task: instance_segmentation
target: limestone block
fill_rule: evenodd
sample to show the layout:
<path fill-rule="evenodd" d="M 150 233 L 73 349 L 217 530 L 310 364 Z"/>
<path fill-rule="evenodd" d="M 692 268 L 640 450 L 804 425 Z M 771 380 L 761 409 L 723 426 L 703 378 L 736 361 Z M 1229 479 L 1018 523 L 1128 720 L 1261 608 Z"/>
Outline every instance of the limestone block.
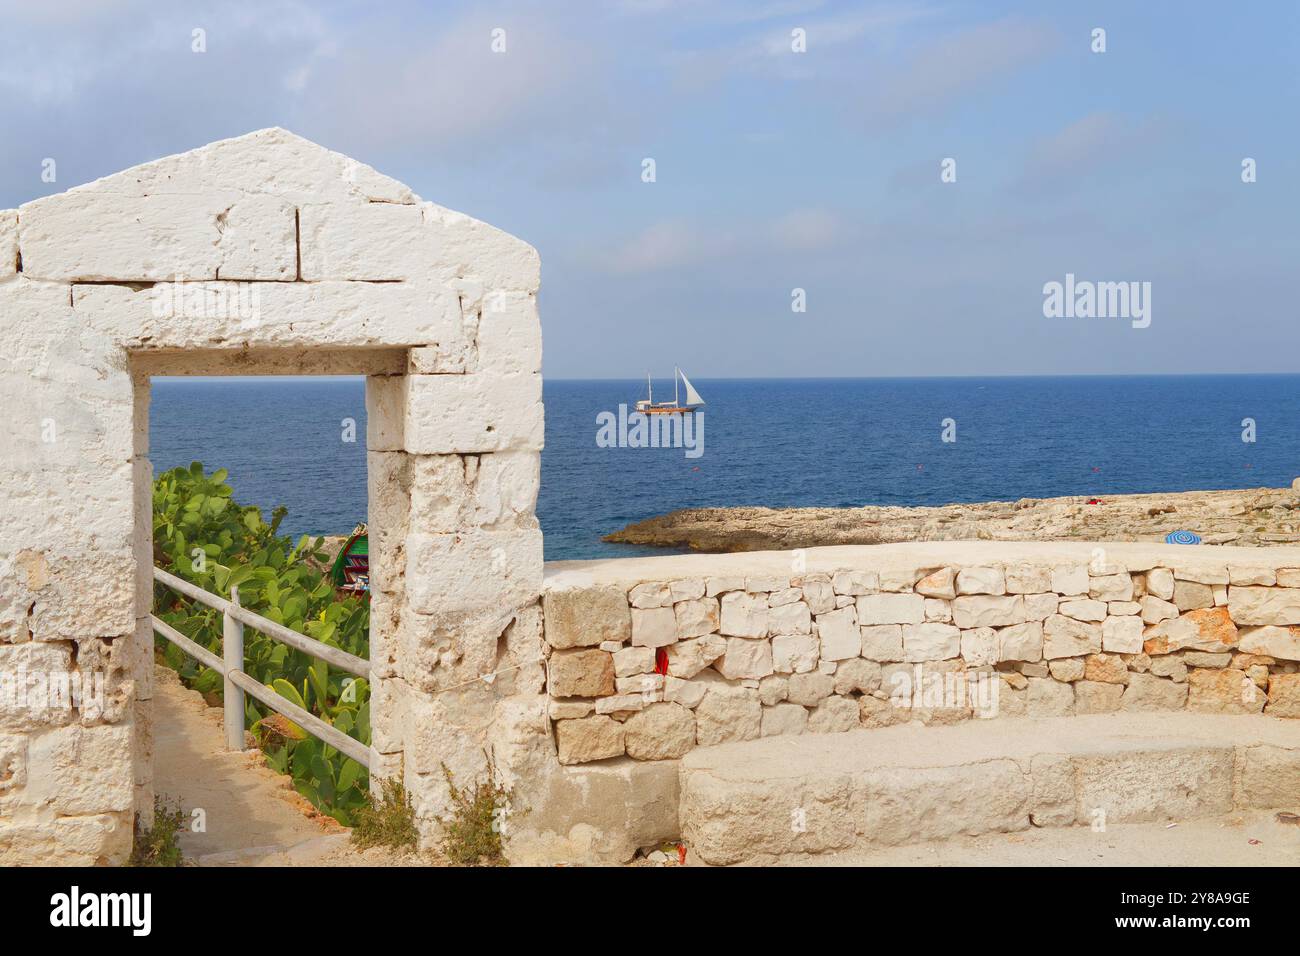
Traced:
<path fill-rule="evenodd" d="M 1171 601 L 1174 593 L 1175 579 L 1172 571 L 1166 568 L 1153 568 L 1146 573 L 1146 588 L 1150 595 L 1165 601 Z"/>
<path fill-rule="evenodd" d="M 562 764 L 570 765 L 621 756 L 625 749 L 625 726 L 604 714 L 589 717 L 555 722 L 555 729 L 558 761 Z"/>
<path fill-rule="evenodd" d="M 765 597 L 737 591 L 724 594 L 721 600 L 721 633 L 728 636 L 759 638 L 766 637 L 768 633 L 768 617 L 769 611 Z"/>
<path fill-rule="evenodd" d="M 1071 685 L 1074 689 L 1074 708 L 1076 714 L 1108 714 L 1118 710 L 1125 691 L 1122 684 L 1106 684 L 1088 680 L 1080 680 Z"/>
<path fill-rule="evenodd" d="M 811 633 L 811 616 L 807 605 L 801 601 L 769 608 L 767 616 L 769 634 L 773 635 L 782 634 L 804 634 Z"/>
<path fill-rule="evenodd" d="M 862 625 L 903 624 L 921 624 L 924 619 L 924 596 L 912 593 L 879 593 L 859 596 L 856 603 L 858 623 Z"/>
<path fill-rule="evenodd" d="M 558 650 L 550 656 L 548 664 L 548 690 L 553 697 L 597 697 L 616 693 L 615 672 L 613 656 L 606 652 L 594 649 Z"/>
<path fill-rule="evenodd" d="M 477 373 L 462 375 L 409 375 L 404 377 L 407 384 L 405 446 L 407 451 L 419 454 L 471 454 L 517 449 L 541 451 L 544 435 L 540 376 Z"/>
<path fill-rule="evenodd" d="M 904 660 L 910 662 L 923 662 L 943 660 L 959 656 L 961 649 L 961 631 L 953 625 L 930 623 L 904 625 L 902 629 L 904 652 Z"/>
<path fill-rule="evenodd" d="M 627 719 L 623 726 L 627 756 L 640 760 L 662 760 L 679 758 L 695 746 L 695 718 L 691 710 L 676 703 L 664 702 L 652 704 Z"/>
<path fill-rule="evenodd" d="M 726 640 L 718 635 L 707 635 L 699 638 L 677 642 L 669 646 L 667 650 L 669 675 L 683 679 L 690 679 L 714 662 L 726 652 Z"/>
<path fill-rule="evenodd" d="M 1035 754 L 1030 760 L 1030 773 L 1033 788 L 1031 820 L 1035 826 L 1072 826 L 1076 820 L 1074 770 L 1072 762 L 1068 756 L 1061 754 Z"/>
<path fill-rule="evenodd" d="M 802 734 L 808 725 L 809 711 L 799 704 L 784 703 L 777 703 L 771 706 L 764 706 L 761 721 L 761 737 L 789 734 Z M 856 725 L 856 705 L 854 705 L 854 721 Z"/>
<path fill-rule="evenodd" d="M 812 614 L 821 614 L 835 609 L 835 592 L 829 579 L 823 580 L 809 577 L 804 579 L 802 587 L 803 598 Z"/>
<path fill-rule="evenodd" d="M 759 700 L 757 690 L 718 682 L 709 684 L 705 697 L 695 709 L 697 728 L 697 746 L 707 746 L 735 741 L 752 740 L 760 736 L 763 707 Z"/>
<path fill-rule="evenodd" d="M 1099 625 L 1081 622 L 1058 614 L 1048 618 L 1044 626 L 1044 638 L 1043 657 L 1049 660 L 1062 657 L 1073 657 L 1100 651 L 1102 647 L 1102 631 Z"/>
<path fill-rule="evenodd" d="M 1300 661 L 1300 627 L 1285 627 L 1269 625 L 1265 626 L 1241 628 L 1239 649 L 1248 653 L 1295 661 Z"/>
<path fill-rule="evenodd" d="M 676 625 L 676 635 L 678 639 L 686 639 L 703 636 L 718 630 L 720 623 L 719 599 L 701 597 L 696 599 L 678 601 L 673 608 Z M 701 592 L 703 591 L 703 582 L 701 581 Z"/>
<path fill-rule="evenodd" d="M 472 527 L 498 528 L 531 527 L 535 522 L 534 513 L 540 480 L 540 456 L 534 451 L 509 451 L 475 456 L 443 455 L 410 455 L 412 477 L 410 491 L 411 519 L 417 530 L 432 533 L 444 533 Z"/>
<path fill-rule="evenodd" d="M 913 586 L 919 575 L 919 571 L 913 566 L 911 567 L 886 567 L 879 572 L 879 582 L 880 590 L 888 592 L 913 592 Z"/>
<path fill-rule="evenodd" d="M 132 847 L 132 813 L 126 811 L 82 816 L 58 818 L 29 823 L 17 823 L 0 828 L 0 865 L 7 867 L 29 865 L 36 859 L 44 866 L 87 867 L 104 864 L 121 865 L 127 861 Z"/>
<path fill-rule="evenodd" d="M 664 701 L 678 703 L 689 709 L 695 709 L 703 699 L 708 687 L 702 683 L 683 679 L 667 675 L 665 679 L 663 695 Z"/>
<path fill-rule="evenodd" d="M 859 707 L 856 701 L 844 697 L 832 695 L 826 698 L 811 711 L 808 718 L 807 731 L 811 733 L 838 733 L 857 729 L 859 725 Z"/>
<path fill-rule="evenodd" d="M 956 577 L 954 569 L 950 567 L 945 567 L 930 573 L 915 583 L 914 588 L 915 592 L 927 597 L 939 599 L 951 599 L 956 597 Z"/>
<path fill-rule="evenodd" d="M 57 692 L 52 696 L 50 692 L 51 677 L 57 681 L 64 675 L 71 675 L 73 643 L 69 642 L 49 642 L 28 641 L 18 644 L 0 644 L 0 706 L 0 734 L 17 734 L 65 725 L 73 721 L 76 716 L 70 706 L 63 706 Z"/>
<path fill-rule="evenodd" d="M 0 816 L 12 819 L 21 815 L 74 816 L 131 811 L 134 805 L 133 724 L 129 721 L 85 727 L 74 724 L 28 735 L 25 761 L 26 787 L 7 794 L 0 792 Z"/>
<path fill-rule="evenodd" d="M 1050 590 L 1059 594 L 1069 596 L 1087 594 L 1090 584 L 1087 566 L 1079 563 L 1079 565 L 1059 565 L 1052 568 Z"/>
<path fill-rule="evenodd" d="M 791 587 L 778 591 L 771 592 L 768 596 L 768 603 L 770 608 L 775 608 L 783 606 L 790 605 L 802 600 L 802 589 L 798 587 Z"/>
<path fill-rule="evenodd" d="M 810 707 L 815 707 L 834 693 L 834 680 L 832 676 L 816 672 L 791 675 L 788 679 L 787 699 L 792 703 Z"/>
<path fill-rule="evenodd" d="M 895 624 L 887 625 L 874 625 L 860 627 L 862 638 L 862 656 L 870 660 L 885 662 L 903 661 L 902 626 Z"/>
<path fill-rule="evenodd" d="M 521 240 L 488 224 L 429 202 L 421 203 L 426 227 L 434 236 L 439 274 L 476 278 L 486 290 L 537 292 L 540 281 L 540 262 L 536 250 Z"/>
<path fill-rule="evenodd" d="M 774 674 L 760 680 L 758 690 L 761 703 L 766 707 L 786 700 L 788 695 L 788 678 L 780 674 Z"/>
<path fill-rule="evenodd" d="M 1153 596 L 1147 595 L 1141 599 L 1141 619 L 1147 624 L 1156 624 L 1166 620 L 1170 620 L 1178 616 L 1179 610 L 1173 603 Z"/>
<path fill-rule="evenodd" d="M 952 616 L 951 605 L 949 601 L 942 599 L 926 598 L 924 604 L 924 622 L 945 623 L 952 623 Z"/>
<path fill-rule="evenodd" d="M 953 619 L 956 626 L 962 629 L 981 627 L 1000 627 L 1026 623 L 1024 600 L 1022 596 L 1005 596 L 971 595 L 956 598 L 952 603 Z"/>
<path fill-rule="evenodd" d="M 1296 793 L 1300 793 L 1300 748 L 1289 749 L 1270 745 L 1238 747 L 1241 769 L 1234 797 L 1235 805 L 1241 808 L 1261 808 L 1268 809 L 1293 806 Z"/>
<path fill-rule="evenodd" d="M 335 202 L 322 204 L 310 203 L 300 206 L 298 212 L 302 277 L 303 281 L 340 280 L 399 280 L 419 278 L 430 273 L 433 263 L 432 237 L 424 228 L 420 206 L 387 203 Z"/>
<path fill-rule="evenodd" d="M 1100 575 L 1090 575 L 1088 593 L 1091 598 L 1102 601 L 1129 601 L 1133 599 L 1134 593 L 1134 587 L 1131 575 L 1127 573 Z"/>
<path fill-rule="evenodd" d="M 853 693 L 870 694 L 880 689 L 882 681 L 882 668 L 878 662 L 857 658 L 840 662 L 834 675 L 834 693 L 847 696 Z"/>
<path fill-rule="evenodd" d="M 502 531 L 474 530 L 458 534 L 432 535 L 414 532 L 407 537 L 406 548 L 405 588 L 410 607 L 418 613 L 439 614 L 496 609 L 506 611 L 535 601 L 542 590 L 542 534 L 538 529 L 515 529 Z"/>
<path fill-rule="evenodd" d="M 632 638 L 631 616 L 623 589 L 618 586 L 587 586 L 568 589 L 547 589 L 543 595 L 546 641 L 552 647 L 561 649 L 597 645 L 607 641 L 625 643 Z M 649 656 L 653 667 L 653 652 Z"/>
<path fill-rule="evenodd" d="M 889 726 L 907 722 L 911 719 L 910 710 L 904 707 L 895 706 L 890 699 L 882 699 L 868 695 L 864 695 L 858 699 L 860 724 L 864 727 L 873 728 Z"/>
<path fill-rule="evenodd" d="M 871 834 L 881 844 L 898 844 L 947 839 L 964 833 L 1011 832 L 1028 828 L 1033 783 L 1012 759 L 995 759 L 984 763 L 926 768 L 886 768 L 864 775 L 854 793 L 854 818 L 858 833 Z"/>
<path fill-rule="evenodd" d="M 960 632 L 960 655 L 970 667 L 996 663 L 1000 660 L 998 632 L 991 628 L 974 628 Z"/>
<path fill-rule="evenodd" d="M 633 694 L 644 694 L 649 700 L 662 696 L 654 692 L 661 691 L 664 685 L 664 675 L 657 673 L 644 673 L 622 677 L 615 676 L 616 695 Z"/>
<path fill-rule="evenodd" d="M 1283 568 L 1277 570 L 1277 586 L 1282 587 L 1289 587 L 1300 588 L 1300 568 Z"/>
<path fill-rule="evenodd" d="M 616 678 L 649 673 L 655 668 L 655 649 L 650 647 L 626 647 L 613 652 L 613 660 Z"/>
<path fill-rule="evenodd" d="M 832 579 L 833 588 L 837 595 L 850 595 L 854 596 L 870 594 L 880 589 L 880 581 L 878 572 L 853 570 L 836 572 Z"/>
<path fill-rule="evenodd" d="M 1144 652 L 1150 655 L 1166 654 L 1186 649 L 1220 652 L 1235 647 L 1238 639 L 1238 629 L 1228 614 L 1228 609 L 1215 607 L 1190 611 L 1180 617 L 1146 628 L 1144 632 Z"/>
<path fill-rule="evenodd" d="M 775 672 L 783 674 L 811 672 L 817 668 L 821 652 L 821 646 L 816 635 L 778 635 L 772 639 L 772 661 Z"/>
<path fill-rule="evenodd" d="M 829 661 L 838 661 L 858 657 L 862 649 L 862 638 L 856 619 L 855 608 L 851 606 L 820 614 L 816 618 L 818 636 L 820 640 L 820 658 Z"/>
<path fill-rule="evenodd" d="M 961 569 L 957 574 L 956 581 L 957 593 L 967 595 L 976 594 L 1001 595 L 1007 593 L 1004 574 L 1002 567 L 970 567 Z"/>
<path fill-rule="evenodd" d="M 1135 673 L 1130 675 L 1129 681 L 1122 698 L 1121 710 L 1144 712 L 1148 711 L 1179 710 L 1185 706 L 1188 694 L 1188 687 L 1186 683 L 1179 683 L 1150 674 L 1139 674 Z"/>
<path fill-rule="evenodd" d="M 1243 586 L 1272 586 L 1278 583 L 1277 573 L 1274 569 L 1266 567 L 1255 567 L 1235 565 L 1230 565 L 1228 569 L 1229 573 L 1229 584 Z"/>
<path fill-rule="evenodd" d="M 1176 682 L 1184 682 L 1187 677 L 1187 668 L 1181 657 L 1169 656 L 1159 656 L 1150 658 L 1151 662 L 1150 670 L 1153 675 L 1160 677 L 1169 678 Z"/>
<path fill-rule="evenodd" d="M 774 575 L 764 575 L 760 576 L 746 576 L 745 581 L 745 590 L 755 594 L 784 591 L 790 586 L 788 578 Z"/>
<path fill-rule="evenodd" d="M 677 639 L 676 618 L 672 607 L 631 609 L 631 637 L 633 646 L 656 647 L 663 647 L 674 643 Z"/>
<path fill-rule="evenodd" d="M 121 196 L 86 188 L 48 197 L 23 205 L 20 210 L 19 239 L 25 276 L 38 280 L 135 282 L 214 279 L 293 281 L 298 271 L 294 205 L 279 197 L 242 195 L 229 189 L 198 195 Z"/>
<path fill-rule="evenodd" d="M 1049 678 L 1032 678 L 1028 679 L 1026 715 L 1037 718 L 1074 715 L 1075 710 L 1074 685 Z"/>
<path fill-rule="evenodd" d="M 1268 702 L 1264 712 L 1272 717 L 1300 718 L 1300 673 L 1273 674 L 1268 677 L 1267 692 Z"/>
<path fill-rule="evenodd" d="M 670 607 L 672 603 L 671 591 L 665 582 L 649 582 L 636 585 L 628 592 L 628 602 L 634 608 L 653 608 Z"/>
<path fill-rule="evenodd" d="M 1123 684 L 1127 684 L 1130 676 L 1126 663 L 1118 654 L 1090 654 L 1085 660 L 1085 680 L 1093 682 Z"/>
<path fill-rule="evenodd" d="M 617 694 L 600 698 L 595 701 L 595 710 L 597 715 L 619 715 L 619 719 L 640 710 L 661 698 L 663 692 L 657 691 L 641 691 L 634 693 Z"/>
<path fill-rule="evenodd" d="M 1227 567 L 1223 565 L 1215 566 L 1188 568 L 1190 567 L 1176 567 L 1173 572 L 1175 579 L 1208 585 L 1229 585 L 1229 572 Z"/>
<path fill-rule="evenodd" d="M 1018 661 L 1033 662 L 1042 660 L 1044 639 L 1043 625 L 1035 621 L 998 629 L 998 661 Z"/>
<path fill-rule="evenodd" d="M 1135 616 L 1140 615 L 1142 608 L 1141 604 L 1136 601 L 1116 601 L 1112 602 L 1108 602 L 1107 609 L 1109 614 L 1113 616 Z"/>
<path fill-rule="evenodd" d="M 765 639 L 753 639 L 738 637 L 726 637 L 726 652 L 712 665 L 723 677 L 733 680 L 747 678 L 758 679 L 774 673 L 773 649 L 772 643 Z"/>
<path fill-rule="evenodd" d="M 367 377 L 366 384 L 367 431 L 367 449 L 369 453 L 386 452 L 404 454 L 405 442 L 404 435 L 406 412 L 407 389 L 405 376 L 376 375 Z M 409 496 L 409 478 L 408 485 L 403 490 L 404 496 Z"/>
<path fill-rule="evenodd" d="M 1052 587 L 1051 583 L 1052 573 L 1049 567 L 1025 563 L 1005 566 L 1006 592 L 1012 594 L 1036 594 L 1050 591 Z"/>
<path fill-rule="evenodd" d="M 1041 594 L 1027 594 L 1023 595 L 1025 614 L 1027 621 L 1043 621 L 1052 614 L 1056 613 L 1061 599 L 1056 593 L 1043 593 Z"/>
<path fill-rule="evenodd" d="M 1217 668 L 1230 666 L 1233 654 L 1225 652 L 1219 653 L 1196 651 L 1188 651 L 1183 654 L 1184 663 L 1190 667 L 1204 667 Z"/>
<path fill-rule="evenodd" d="M 1086 671 L 1085 659 L 1080 658 L 1060 658 L 1049 662 L 1048 666 L 1051 675 L 1055 680 L 1071 683 L 1084 679 Z"/>
<path fill-rule="evenodd" d="M 677 602 L 705 599 L 706 584 L 704 578 L 679 579 L 669 582 L 669 589 L 671 600 Z"/>
<path fill-rule="evenodd" d="M 1143 646 L 1143 625 L 1141 617 L 1131 616 L 1109 616 L 1102 623 L 1102 650 L 1112 653 L 1132 654 L 1141 653 Z"/>
<path fill-rule="evenodd" d="M 17 210 L 0 210 L 0 279 L 16 274 L 18 258 L 18 233 Z"/>
<path fill-rule="evenodd" d="M 1181 611 L 1186 611 L 1195 609 L 1213 607 L 1215 603 L 1213 591 L 1211 586 L 1182 580 L 1175 580 L 1173 604 Z"/>
<path fill-rule="evenodd" d="M 589 700 L 550 700 L 548 706 L 548 715 L 552 720 L 575 719 L 589 716 L 594 713 L 594 702 Z"/>
<path fill-rule="evenodd" d="M 1106 617 L 1108 612 L 1106 603 L 1088 599 L 1076 599 L 1078 600 L 1061 601 L 1058 607 L 1058 613 L 1081 621 L 1101 623 Z"/>
<path fill-rule="evenodd" d="M 1291 625 L 1300 624 L 1300 588 L 1244 586 L 1230 586 L 1228 593 L 1228 606 L 1232 619 L 1239 625 Z"/>
<path fill-rule="evenodd" d="M 723 576 L 721 577 L 710 577 L 706 579 L 706 589 L 705 596 L 709 597 L 718 596 L 729 591 L 744 590 L 744 576 Z"/>
<path fill-rule="evenodd" d="M 1107 824 L 1152 822 L 1221 815 L 1232 809 L 1234 767 L 1233 748 L 1220 746 L 1199 748 L 1185 747 L 1162 750 L 1140 750 L 1091 755 L 1078 755 L 1073 758 L 1076 773 L 1079 820 L 1091 820 L 1096 809 L 1104 811 Z"/>
<path fill-rule="evenodd" d="M 1197 669 L 1189 672 L 1187 680 L 1188 690 L 1188 710 L 1218 713 L 1259 713 L 1266 703 L 1265 693 L 1261 692 L 1247 674 L 1237 669 Z"/>

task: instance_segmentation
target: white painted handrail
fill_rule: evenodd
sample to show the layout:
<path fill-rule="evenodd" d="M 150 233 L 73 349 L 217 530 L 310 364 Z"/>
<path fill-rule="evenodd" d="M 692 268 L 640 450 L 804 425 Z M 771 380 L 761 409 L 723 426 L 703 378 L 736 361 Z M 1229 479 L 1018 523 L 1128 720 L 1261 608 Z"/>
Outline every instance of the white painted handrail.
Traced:
<path fill-rule="evenodd" d="M 227 600 L 155 567 L 154 579 L 204 605 L 219 611 L 223 614 L 223 654 L 219 657 L 152 614 L 152 628 L 184 652 L 223 675 L 224 718 L 227 748 L 238 751 L 244 749 L 244 693 L 248 694 L 300 726 L 306 731 L 369 769 L 371 749 L 260 683 L 243 671 L 245 625 L 352 674 L 369 678 L 369 661 L 289 629 L 239 606 L 238 587 L 231 588 L 231 600 Z"/>

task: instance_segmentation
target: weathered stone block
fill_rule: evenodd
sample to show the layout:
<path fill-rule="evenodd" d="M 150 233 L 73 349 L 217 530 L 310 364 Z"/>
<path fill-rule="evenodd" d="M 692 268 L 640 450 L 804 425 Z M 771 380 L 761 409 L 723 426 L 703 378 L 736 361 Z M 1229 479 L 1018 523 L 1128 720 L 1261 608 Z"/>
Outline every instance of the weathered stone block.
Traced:
<path fill-rule="evenodd" d="M 724 594 L 721 601 L 721 633 L 728 636 L 759 638 L 766 637 L 768 633 L 768 617 L 769 611 L 765 597 L 737 591 Z"/>
<path fill-rule="evenodd" d="M 625 748 L 625 726 L 604 714 L 579 719 L 556 721 L 555 728 L 558 761 L 562 764 L 570 765 L 600 760 L 623 755 Z"/>
<path fill-rule="evenodd" d="M 632 638 L 631 614 L 622 588 L 617 586 L 591 586 L 571 589 L 548 589 L 543 595 L 546 640 L 552 647 L 560 649 L 576 647 L 594 646 L 606 641 L 625 643 Z"/>
<path fill-rule="evenodd" d="M 924 619 L 924 596 L 912 593 L 881 593 L 859 596 L 856 603 L 858 623 L 862 625 L 905 624 L 921 624 Z"/>
<path fill-rule="evenodd" d="M 695 746 L 695 718 L 691 710 L 676 703 L 663 702 L 652 704 L 627 719 L 624 724 L 626 753 L 632 758 L 642 760 L 678 759 Z"/>
<path fill-rule="evenodd" d="M 613 656 L 606 652 L 592 649 L 555 651 L 548 660 L 549 693 L 555 697 L 598 697 L 615 693 L 616 688 Z"/>
<path fill-rule="evenodd" d="M 677 629 L 675 613 L 671 607 L 631 608 L 631 636 L 633 646 L 658 647 L 668 646 L 677 640 Z"/>
<path fill-rule="evenodd" d="M 1000 627 L 1026 623 L 1024 600 L 1022 596 L 1006 596 L 970 595 L 957 597 L 952 603 L 953 619 L 956 626 L 961 629 L 967 629 L 979 627 Z"/>
<path fill-rule="evenodd" d="M 1229 611 L 1234 622 L 1239 625 L 1300 625 L 1300 588 L 1272 588 L 1252 586 L 1230 586 L 1228 590 Z"/>

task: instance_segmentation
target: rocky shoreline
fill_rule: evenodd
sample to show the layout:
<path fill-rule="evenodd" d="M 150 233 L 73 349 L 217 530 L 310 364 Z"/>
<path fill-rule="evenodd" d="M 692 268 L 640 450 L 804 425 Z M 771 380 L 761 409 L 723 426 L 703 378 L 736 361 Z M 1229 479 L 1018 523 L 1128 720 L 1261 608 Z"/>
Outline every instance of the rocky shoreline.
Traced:
<path fill-rule="evenodd" d="M 684 509 L 628 525 L 602 539 L 608 542 L 662 547 L 712 553 L 790 549 L 834 545 L 953 540 L 1034 541 L 1071 540 L 1161 542 L 1171 531 L 1188 530 L 1198 534 L 1205 545 L 1267 546 L 1300 542 L 1300 488 L 1262 488 L 1231 490 L 1030 499 L 926 507 L 784 508 L 745 507 Z"/>

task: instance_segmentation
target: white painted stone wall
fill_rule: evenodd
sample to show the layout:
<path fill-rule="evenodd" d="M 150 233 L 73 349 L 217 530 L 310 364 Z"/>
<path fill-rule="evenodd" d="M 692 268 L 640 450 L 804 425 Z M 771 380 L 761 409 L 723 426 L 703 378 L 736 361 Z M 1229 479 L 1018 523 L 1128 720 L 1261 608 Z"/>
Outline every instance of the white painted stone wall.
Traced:
<path fill-rule="evenodd" d="M 538 255 L 530 246 L 482 222 L 419 200 L 410 190 L 373 169 L 273 128 L 151 163 L 0 214 L 0 319 L 5 345 L 0 362 L 0 516 L 0 672 L 98 670 L 109 678 L 109 707 L 97 715 L 74 709 L 51 714 L 0 704 L 0 863 L 120 863 L 129 852 L 133 817 L 152 806 L 150 700 L 152 689 L 150 469 L 146 454 L 150 374 L 366 373 L 373 574 L 374 754 L 381 772 L 404 774 L 428 839 L 447 800 L 443 764 L 463 779 L 482 771 L 493 727 L 508 726 L 516 739 L 546 738 L 540 624 L 541 535 L 533 515 L 542 442 Z M 504 670 L 491 684 L 477 678 Z"/>

